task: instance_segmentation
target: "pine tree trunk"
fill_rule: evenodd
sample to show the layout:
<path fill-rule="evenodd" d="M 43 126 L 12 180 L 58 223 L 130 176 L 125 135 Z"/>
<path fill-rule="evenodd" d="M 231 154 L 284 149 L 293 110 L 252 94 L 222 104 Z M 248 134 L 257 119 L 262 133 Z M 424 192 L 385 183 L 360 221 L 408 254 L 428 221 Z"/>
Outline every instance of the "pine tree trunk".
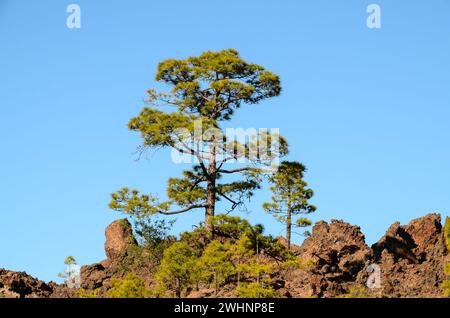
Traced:
<path fill-rule="evenodd" d="M 292 220 L 292 213 L 290 207 L 287 212 L 286 225 L 286 233 L 287 247 L 290 251 L 291 247 L 291 238 Z"/>
<path fill-rule="evenodd" d="M 207 206 L 205 212 L 205 225 L 208 231 L 213 238 L 214 236 L 214 230 L 212 222 L 212 216 L 213 218 L 215 213 L 216 195 L 216 160 L 215 145 L 211 143 L 208 172 L 209 176 L 207 184 Z"/>
<path fill-rule="evenodd" d="M 177 281 L 176 296 L 177 298 L 181 298 L 181 284 L 178 278 Z"/>
<path fill-rule="evenodd" d="M 237 284 L 239 287 L 240 283 L 240 279 L 241 273 L 239 269 L 237 272 Z M 239 257 L 238 259 L 238 266 L 236 267 L 240 268 L 241 262 Z"/>
<path fill-rule="evenodd" d="M 215 296 L 219 295 L 218 294 L 218 280 L 216 272 L 214 276 L 215 278 L 214 277 L 215 283 Z"/>
<path fill-rule="evenodd" d="M 214 232 L 212 221 L 212 217 L 214 216 L 215 210 L 216 197 L 215 186 L 215 180 L 213 181 L 208 181 L 207 188 L 207 206 L 205 212 L 205 225 L 209 233 L 213 236 Z"/>

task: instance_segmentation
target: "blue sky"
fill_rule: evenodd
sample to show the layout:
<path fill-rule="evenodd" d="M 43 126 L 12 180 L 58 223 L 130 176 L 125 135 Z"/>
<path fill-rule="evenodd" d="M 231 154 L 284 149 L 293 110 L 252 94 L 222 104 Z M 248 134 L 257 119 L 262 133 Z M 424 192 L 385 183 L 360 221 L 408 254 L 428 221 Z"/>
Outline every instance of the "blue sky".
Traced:
<path fill-rule="evenodd" d="M 167 151 L 152 154 L 148 159 L 136 162 L 134 152 L 139 143 L 139 136 L 127 130 L 126 123 L 142 108 L 146 89 L 156 86 L 154 76 L 157 63 L 167 58 L 182 58 L 209 50 L 235 48 L 250 62 L 258 63 L 281 76 L 284 91 L 280 97 L 240 109 L 230 126 L 279 128 L 292 147 L 289 159 L 302 161 L 309 169 L 307 180 L 316 193 L 314 203 L 319 207 L 312 220 L 342 219 L 360 225 L 370 245 L 382 236 L 390 224 L 398 220 L 403 223 L 431 212 L 449 215 L 450 110 L 450 4 L 447 0 L 421 1 L 362 1 L 358 0 L 270 1 L 253 0 L 241 1 L 112 1 L 100 0 L 48 1 L 0 0 L 0 190 L 1 196 L 0 267 L 27 272 L 45 280 L 55 280 L 66 255 L 74 255 L 81 265 L 104 259 L 104 228 L 121 214 L 108 210 L 109 194 L 125 185 L 164 195 L 166 179 L 187 167 L 173 164 Z M 264 222 L 268 233 L 279 235 L 283 228 L 259 208 L 271 193 L 261 190 L 248 206 L 251 213 L 242 215 L 254 222 Z M 66 27 L 66 6 L 73 2 L 80 4 L 82 12 L 82 29 L 73 31 Z M 374 31 L 366 27 L 366 7 L 371 3 L 381 4 L 382 28 Z M 175 232 L 188 229 L 202 218 L 201 211 L 178 217 Z"/>

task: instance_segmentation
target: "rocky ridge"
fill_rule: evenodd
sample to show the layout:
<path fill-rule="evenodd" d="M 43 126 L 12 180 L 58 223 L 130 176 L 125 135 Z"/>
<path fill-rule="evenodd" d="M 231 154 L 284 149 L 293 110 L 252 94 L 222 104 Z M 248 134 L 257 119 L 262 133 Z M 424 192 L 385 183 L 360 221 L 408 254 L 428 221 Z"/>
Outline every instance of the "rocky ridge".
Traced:
<path fill-rule="evenodd" d="M 450 261 L 446 248 L 440 214 L 429 214 L 403 225 L 398 222 L 391 225 L 384 236 L 376 243 L 370 247 L 366 244 L 364 236 L 359 227 L 347 223 L 341 220 L 333 220 L 329 223 L 322 221 L 315 224 L 311 236 L 306 239 L 301 246 L 294 246 L 293 250 L 302 261 L 312 263 L 307 268 L 291 270 L 276 274 L 274 287 L 283 297 L 334 297 L 351 293 L 355 288 L 364 289 L 364 295 L 371 297 L 442 297 L 443 292 L 440 286 L 445 278 L 443 270 L 444 264 Z M 137 246 L 130 223 L 126 219 L 113 222 L 105 231 L 106 240 L 105 247 L 107 259 L 99 263 L 81 267 L 81 276 L 82 288 L 90 290 L 97 289 L 105 291 L 109 288 L 111 278 L 123 277 L 124 271 L 119 268 L 130 257 L 129 253 Z M 54 283 L 47 284 L 23 273 L 0 270 L 0 297 L 74 297 L 73 291 Z M 380 285 L 375 288 L 367 288 L 366 283 L 372 272 L 379 269 Z M 139 275 L 143 277 L 150 287 L 153 279 L 144 267 Z M 189 297 L 206 297 L 212 293 L 195 291 Z M 231 296 L 224 292 L 221 297 Z"/>

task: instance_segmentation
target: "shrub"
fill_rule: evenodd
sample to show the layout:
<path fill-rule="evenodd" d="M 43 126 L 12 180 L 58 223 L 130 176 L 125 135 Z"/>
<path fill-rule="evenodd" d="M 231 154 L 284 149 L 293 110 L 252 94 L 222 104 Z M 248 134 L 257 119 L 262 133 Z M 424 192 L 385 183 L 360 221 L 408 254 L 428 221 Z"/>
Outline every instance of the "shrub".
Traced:
<path fill-rule="evenodd" d="M 444 229 L 444 235 L 447 248 L 447 249 L 450 253 L 450 217 L 446 217 L 446 219 Z"/>
<path fill-rule="evenodd" d="M 76 297 L 81 298 L 98 298 L 100 295 L 100 289 L 89 290 L 81 288 L 79 288 L 75 293 Z"/>
<path fill-rule="evenodd" d="M 138 276 L 136 274 L 130 273 L 123 279 L 111 279 L 111 288 L 107 292 L 107 296 L 110 298 L 146 298 L 151 296 L 151 291 L 145 287 L 144 281 Z"/>
<path fill-rule="evenodd" d="M 224 237 L 232 239 L 237 240 L 245 233 L 252 228 L 252 227 L 248 221 L 236 216 L 230 216 L 221 214 L 216 216 L 211 219 L 213 225 L 214 231 L 217 236 Z"/>
<path fill-rule="evenodd" d="M 213 281 L 215 289 L 215 293 L 217 296 L 219 289 L 219 285 L 227 280 L 227 278 L 235 273 L 233 265 L 230 260 L 230 249 L 229 244 L 223 244 L 218 241 L 212 241 L 206 248 L 202 256 L 199 261 L 200 269 L 203 278 L 208 282 Z"/>
<path fill-rule="evenodd" d="M 337 296 L 337 298 L 369 298 L 369 296 L 367 293 L 365 288 L 360 286 L 352 286 L 354 287 L 350 287 L 348 293 Z"/>
<path fill-rule="evenodd" d="M 164 251 L 164 255 L 157 273 L 156 274 L 156 278 L 161 286 L 167 289 L 175 292 L 176 297 L 180 298 L 183 290 L 190 286 L 193 282 L 193 278 L 197 267 L 196 264 L 196 258 L 190 246 L 183 242 L 176 242 Z"/>
<path fill-rule="evenodd" d="M 245 284 L 241 284 L 237 287 L 236 292 L 239 298 L 275 298 L 279 297 L 279 295 L 272 287 L 262 286 L 257 283 L 258 282 L 252 282 L 254 283 Z"/>
<path fill-rule="evenodd" d="M 444 228 L 444 235 L 446 243 L 447 249 L 450 253 L 450 218 L 446 216 L 446 220 Z M 450 297 L 450 278 L 446 280 L 445 279 L 441 287 L 444 289 L 444 296 L 446 297 Z M 444 271 L 447 276 L 450 276 L 450 263 L 446 263 L 448 264 L 445 264 Z"/>
<path fill-rule="evenodd" d="M 147 258 L 149 257 L 152 264 L 157 265 L 160 263 L 163 257 L 164 250 L 170 246 L 175 241 L 175 237 L 169 234 L 172 228 L 174 221 L 167 221 L 163 219 L 137 219 L 134 225 L 135 229 L 135 233 L 140 246 L 142 246 Z"/>

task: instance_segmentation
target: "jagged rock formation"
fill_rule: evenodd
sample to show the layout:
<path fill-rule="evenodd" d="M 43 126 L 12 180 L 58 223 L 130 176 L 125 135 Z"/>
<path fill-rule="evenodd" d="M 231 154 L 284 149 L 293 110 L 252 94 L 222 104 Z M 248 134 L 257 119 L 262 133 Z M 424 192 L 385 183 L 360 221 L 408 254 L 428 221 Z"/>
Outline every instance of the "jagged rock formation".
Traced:
<path fill-rule="evenodd" d="M 440 287 L 445 277 L 443 270 L 444 265 L 448 260 L 444 237 L 441 222 L 441 218 L 439 214 L 430 214 L 424 217 L 413 220 L 407 226 L 401 226 L 398 222 L 393 224 L 388 230 L 386 234 L 375 244 L 372 247 L 374 255 L 373 261 L 381 266 L 382 287 L 378 294 L 391 297 L 438 297 L 442 295 L 442 291 Z"/>
<path fill-rule="evenodd" d="M 450 257 L 447 253 L 440 214 L 429 214 L 404 225 L 395 222 L 380 240 L 370 248 L 365 242 L 365 238 L 358 226 L 354 226 L 340 220 L 333 220 L 329 223 L 322 221 L 315 224 L 311 236 L 307 238 L 301 246 L 293 246 L 293 250 L 305 266 L 301 269 L 292 269 L 278 273 L 274 277 L 274 287 L 283 297 L 334 297 L 351 292 L 355 287 L 364 289 L 364 293 L 370 297 L 442 297 L 443 292 L 440 286 L 445 278 L 443 270 L 444 264 L 450 261 Z M 133 264 L 133 270 L 143 277 L 149 287 L 153 281 L 149 264 L 136 263 L 131 251 L 138 246 L 133 236 L 130 223 L 124 219 L 112 223 L 105 231 L 106 238 L 105 249 L 107 259 L 102 262 L 82 267 L 81 272 L 82 287 L 89 290 L 100 289 L 102 296 L 108 290 L 111 278 L 122 278 L 126 273 L 126 264 Z M 23 273 L 0 270 L 0 297 L 73 297 L 74 293 L 63 286 L 52 283 L 47 284 Z M 368 268 L 372 263 L 380 267 L 381 288 L 366 288 L 365 284 L 369 275 Z M 208 290 L 192 291 L 187 297 L 212 297 L 214 291 Z M 230 286 L 224 286 L 220 297 L 228 297 L 233 294 Z"/>
<path fill-rule="evenodd" d="M 123 256 L 127 251 L 129 245 L 138 245 L 133 235 L 132 229 L 131 225 L 127 219 L 122 219 L 116 221 L 112 223 L 106 228 L 105 233 L 106 238 L 105 245 L 105 251 L 108 259 L 113 261 Z"/>
<path fill-rule="evenodd" d="M 394 223 L 380 240 L 370 248 L 366 244 L 359 227 L 351 225 L 342 221 L 333 221 L 329 224 L 323 221 L 316 224 L 311 235 L 298 250 L 299 257 L 304 261 L 312 260 L 313 264 L 311 268 L 293 271 L 286 276 L 286 293 L 295 297 L 306 297 L 310 296 L 327 297 L 333 297 L 347 293 L 355 286 L 365 289 L 366 296 L 377 297 L 442 297 L 441 283 L 445 278 L 443 270 L 444 264 L 449 261 L 445 245 L 440 214 L 430 214 L 412 221 L 407 225 L 401 226 L 399 222 Z M 378 265 L 381 270 L 381 287 L 369 289 L 364 286 L 369 275 L 368 268 L 371 264 Z"/>
<path fill-rule="evenodd" d="M 53 293 L 53 289 L 48 285 L 42 281 L 38 280 L 23 272 L 17 272 L 0 269 L 0 298 L 48 298 Z"/>
<path fill-rule="evenodd" d="M 309 297 L 313 296 L 324 297 L 332 297 L 346 292 L 348 286 L 356 282 L 362 282 L 361 272 L 369 265 L 372 254 L 370 248 L 366 245 L 364 236 L 361 232 L 359 227 L 351 225 L 342 221 L 332 220 L 330 224 L 323 221 L 317 222 L 313 229 L 312 235 L 305 240 L 303 244 L 299 247 L 297 253 L 304 264 L 311 263 L 311 266 L 305 269 L 301 269 L 290 272 L 285 278 L 286 284 L 286 292 L 293 297 Z"/>
<path fill-rule="evenodd" d="M 81 286 L 82 288 L 91 290 L 99 288 L 107 289 L 110 278 L 120 276 L 118 265 L 122 260 L 126 260 L 130 248 L 138 245 L 133 234 L 131 225 L 127 219 L 122 219 L 113 222 L 106 228 L 105 233 L 106 240 L 105 243 L 105 251 L 107 259 L 99 263 L 94 264 L 81 267 L 80 273 L 81 279 Z"/>
<path fill-rule="evenodd" d="M 76 296 L 73 289 L 70 289 L 63 285 L 59 285 L 53 282 L 46 283 L 31 276 L 23 272 L 8 271 L 4 269 L 0 269 L 0 298 L 71 298 Z"/>

